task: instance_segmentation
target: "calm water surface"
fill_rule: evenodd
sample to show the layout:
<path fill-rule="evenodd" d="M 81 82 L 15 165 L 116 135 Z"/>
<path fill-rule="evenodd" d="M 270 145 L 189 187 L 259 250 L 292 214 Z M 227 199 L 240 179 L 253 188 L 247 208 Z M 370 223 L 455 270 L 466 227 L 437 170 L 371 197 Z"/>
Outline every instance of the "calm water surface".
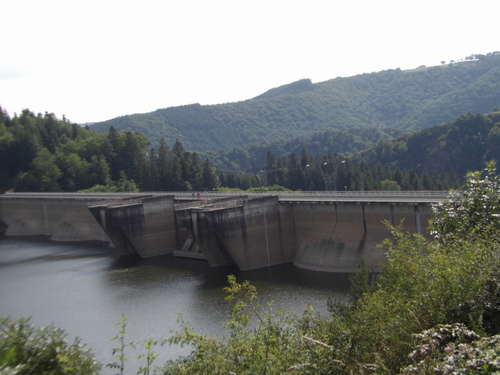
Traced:
<path fill-rule="evenodd" d="M 53 323 L 67 332 L 69 337 L 78 336 L 91 347 L 101 363 L 106 364 L 113 361 L 111 352 L 116 343 L 110 339 L 119 332 L 115 323 L 119 321 L 123 312 L 128 318 L 127 340 L 137 341 L 168 336 L 171 330 L 178 328 L 177 318 L 179 314 L 198 332 L 210 335 L 223 334 L 222 325 L 226 318 L 228 310 L 222 289 L 226 285 L 227 275 L 235 274 L 239 281 L 250 280 L 257 288 L 261 305 L 273 300 L 275 309 L 284 307 L 299 314 L 307 304 L 311 304 L 322 313 L 327 314 L 327 299 L 346 299 L 349 288 L 347 275 L 333 274 L 301 270 L 290 264 L 251 272 L 241 272 L 232 267 L 212 268 L 204 261 L 178 258 L 167 256 L 145 259 L 116 257 L 110 247 L 87 244 L 73 244 L 21 239 L 1 238 L 0 243 L 0 316 L 20 317 L 31 316 L 34 324 L 38 326 Z M 162 359 L 173 358 L 187 353 L 185 349 L 174 347 L 166 347 L 157 350 L 162 352 Z M 128 366 L 138 366 L 132 358 Z M 130 352 L 130 357 L 135 356 L 137 352 Z"/>

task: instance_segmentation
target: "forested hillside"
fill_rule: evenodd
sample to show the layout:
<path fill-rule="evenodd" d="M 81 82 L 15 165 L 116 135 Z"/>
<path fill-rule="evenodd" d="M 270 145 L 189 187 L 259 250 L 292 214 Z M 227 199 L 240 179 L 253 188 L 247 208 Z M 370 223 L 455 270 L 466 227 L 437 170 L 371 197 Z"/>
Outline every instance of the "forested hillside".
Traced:
<path fill-rule="evenodd" d="M 28 110 L 11 118 L 0 106 L 0 191 L 11 189 L 22 191 L 135 190 L 199 190 L 219 188 L 285 188 L 293 190 L 389 190 L 448 189 L 460 186 L 458 176 L 480 168 L 486 161 L 500 159 L 500 112 L 481 114 L 500 107 L 500 52 L 476 57 L 461 63 L 407 71 L 396 70 L 337 79 L 317 84 L 304 80 L 270 90 L 256 98 L 242 102 L 211 106 L 193 105 L 160 110 L 144 115 L 125 116 L 93 127 L 82 127 L 48 113 L 36 115 Z M 441 122 L 458 112 L 446 125 L 431 126 L 433 122 Z M 465 115 L 467 108 L 481 108 Z M 96 132 L 101 127 L 106 131 Z"/>
<path fill-rule="evenodd" d="M 152 147 L 142 133 L 126 131 L 118 132 L 112 127 L 106 134 L 99 134 L 48 113 L 36 115 L 28 110 L 11 118 L 0 107 L 0 190 L 35 191 L 77 191 L 87 189 L 94 191 L 140 190 L 198 190 L 226 188 L 250 189 L 333 190 L 444 190 L 460 186 L 459 177 L 490 160 L 500 160 L 500 111 L 485 115 L 468 113 L 448 124 L 389 139 L 387 134 L 373 129 L 321 133 L 309 139 L 275 143 L 245 148 L 239 147 L 225 153 L 209 153 L 207 157 L 186 150 L 178 139 L 170 148 L 162 138 L 157 147 Z M 371 140 L 379 143 L 351 156 L 345 151 L 350 147 L 363 149 Z M 239 163 L 248 167 L 244 171 Z"/>
<path fill-rule="evenodd" d="M 398 130 L 367 128 L 350 128 L 352 129 L 334 130 L 322 132 L 305 138 L 297 138 L 289 140 L 281 140 L 270 142 L 263 142 L 259 144 L 253 144 L 246 146 L 238 146 L 227 151 L 211 152 L 206 153 L 211 161 L 221 170 L 242 171 L 261 167 L 266 165 L 267 152 L 271 150 L 275 157 L 284 157 L 288 156 L 292 153 L 298 154 L 302 153 L 304 149 L 311 155 L 323 155 L 331 152 L 344 155 L 349 155 L 353 153 L 362 151 L 376 145 L 381 139 L 391 139 L 406 133 Z"/>
<path fill-rule="evenodd" d="M 471 56 L 463 62 L 433 67 L 404 71 L 397 69 L 345 78 L 338 78 L 314 84 L 309 80 L 303 80 L 271 90 L 255 98 L 240 102 L 206 106 L 197 104 L 161 109 L 150 113 L 130 115 L 91 125 L 92 130 L 105 133 L 112 126 L 119 130 L 140 131 L 155 145 L 163 137 L 170 146 L 178 138 L 190 151 L 228 150 L 234 147 L 265 142 L 284 141 L 308 137 L 324 132 L 355 128 L 359 129 L 372 128 L 378 129 L 419 130 L 452 121 L 463 113 L 472 112 L 487 113 L 500 105 L 500 53 L 496 52 L 486 55 Z"/>
<path fill-rule="evenodd" d="M 170 148 L 164 141 L 160 141 L 158 147 L 150 147 L 150 143 L 141 133 L 128 131 L 118 132 L 112 127 L 108 133 L 99 134 L 69 122 L 65 119 L 59 120 L 52 114 L 36 114 L 26 109 L 18 116 L 11 117 L 0 106 L 0 193 L 6 190 L 27 191 L 78 191 L 88 189 L 95 191 L 171 190 L 197 190 L 212 189 L 220 185 L 215 170 L 206 158 L 202 163 L 197 153 L 186 151 L 179 140 Z"/>
<path fill-rule="evenodd" d="M 461 116 L 451 123 L 423 130 L 391 140 L 381 139 L 377 145 L 354 156 L 353 161 L 363 161 L 370 165 L 379 163 L 389 167 L 404 169 L 414 169 L 418 172 L 426 171 L 430 173 L 445 171 L 452 172 L 460 176 L 464 176 L 467 172 L 479 169 L 481 165 L 491 160 L 500 161 L 500 112 L 494 112 L 486 115 L 469 113 Z"/>
<path fill-rule="evenodd" d="M 422 189 L 433 190 L 456 188 L 460 185 L 459 177 L 464 175 L 469 171 L 476 170 L 490 160 L 500 161 L 500 111 L 487 114 L 465 114 L 450 123 L 390 138 L 388 134 L 373 129 L 336 131 L 321 133 L 308 139 L 298 139 L 286 142 L 275 142 L 258 146 L 238 147 L 226 152 L 210 153 L 210 158 L 218 167 L 223 185 L 233 187 L 250 185 L 235 177 L 245 172 L 260 180 L 260 184 L 269 186 L 278 185 L 294 190 L 323 190 L 325 186 L 325 175 L 331 181 L 329 189 L 370 190 L 387 190 L 391 189 L 418 190 Z M 347 149 L 359 151 L 353 154 L 348 154 Z M 376 143 L 370 147 L 370 142 Z"/>

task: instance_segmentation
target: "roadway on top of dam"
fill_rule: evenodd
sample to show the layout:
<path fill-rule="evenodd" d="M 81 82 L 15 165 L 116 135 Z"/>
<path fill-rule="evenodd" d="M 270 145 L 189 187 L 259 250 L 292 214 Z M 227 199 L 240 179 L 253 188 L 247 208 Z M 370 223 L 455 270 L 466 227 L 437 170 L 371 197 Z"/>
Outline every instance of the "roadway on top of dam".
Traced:
<path fill-rule="evenodd" d="M 451 198 L 450 192 L 446 191 L 321 191 L 285 192 L 264 191 L 260 192 L 218 191 L 191 191 L 187 192 L 169 191 L 156 191 L 146 192 L 110 193 L 73 193 L 51 192 L 47 193 L 17 192 L 8 192 L 4 194 L 0 194 L 0 199 L 10 198 L 17 199 L 27 198 L 56 199 L 79 199 L 86 200 L 129 199 L 157 196 L 173 195 L 175 199 L 179 201 L 200 200 L 210 200 L 246 197 L 253 198 L 273 196 L 278 196 L 279 202 L 299 202 L 303 201 L 312 202 L 379 202 L 398 203 L 402 204 L 407 203 L 435 203 L 444 201 Z"/>

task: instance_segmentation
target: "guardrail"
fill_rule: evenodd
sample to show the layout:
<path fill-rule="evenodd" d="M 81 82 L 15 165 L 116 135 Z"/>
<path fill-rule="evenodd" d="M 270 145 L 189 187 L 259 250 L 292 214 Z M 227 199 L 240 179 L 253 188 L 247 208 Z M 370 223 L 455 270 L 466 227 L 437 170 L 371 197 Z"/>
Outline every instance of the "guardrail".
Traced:
<path fill-rule="evenodd" d="M 190 201 L 183 203 L 177 203 L 173 206 L 175 210 L 194 209 L 203 209 L 210 210 L 227 208 L 234 207 L 243 206 L 243 199 L 236 199 L 232 200 L 220 202 L 213 202 L 212 200 L 194 201 Z"/>
<path fill-rule="evenodd" d="M 120 207 L 125 206 L 140 204 L 143 202 L 143 199 L 137 198 L 132 198 L 128 199 L 113 199 L 97 201 L 92 201 L 88 203 L 88 207 L 90 208 L 102 206 L 106 206 L 110 208 Z"/>
<path fill-rule="evenodd" d="M 169 191 L 159 191 L 147 192 L 147 193 L 156 195 L 157 194 L 162 194 L 190 196 L 197 196 L 198 192 L 201 196 L 224 195 L 226 196 L 235 195 L 241 196 L 246 195 L 295 195 L 309 195 L 332 196 L 341 196 L 345 195 L 360 196 L 378 195 L 395 196 L 410 196 L 449 195 L 449 191 L 440 190 L 434 191 L 429 190 L 415 191 L 407 191 L 401 190 L 403 191 L 197 191 Z"/>
<path fill-rule="evenodd" d="M 174 204 L 174 209 L 176 210 L 180 210 L 196 208 L 200 208 L 204 206 L 206 202 L 197 200 L 195 201 L 190 201 L 183 203 L 178 203 Z"/>
<path fill-rule="evenodd" d="M 448 199 L 452 197 L 449 191 L 294 191 L 255 191 L 253 192 L 241 191 L 153 191 L 136 193 L 131 192 L 115 193 L 95 193 L 91 194 L 85 193 L 7 193 L 0 195 L 0 197 L 9 198 L 50 198 L 57 199 L 62 198 L 87 199 L 91 201 L 100 198 L 99 201 L 128 198 L 133 199 L 139 199 L 146 196 L 161 196 L 172 195 L 177 199 L 197 201 L 213 200 L 219 198 L 232 198 L 268 196 L 278 196 L 280 200 L 305 199 L 345 199 L 359 199 L 363 200 L 372 199 L 381 199 L 388 200 L 393 199 L 397 201 L 404 199 L 419 199 L 433 201 L 440 201 Z M 92 202 L 93 206 L 99 204 L 98 202 Z"/>
<path fill-rule="evenodd" d="M 272 191 L 244 192 L 226 191 L 222 192 L 214 191 L 204 191 L 202 192 L 150 192 L 154 195 L 161 194 L 172 194 L 177 198 L 188 199 L 194 195 L 198 199 L 211 199 L 219 197 L 242 196 L 268 196 L 270 195 L 277 196 L 281 199 L 291 199 L 336 198 L 341 199 L 354 198 L 383 198 L 387 199 L 416 198 L 439 200 L 444 200 L 450 198 L 450 193 L 447 191 L 316 191 L 278 192 Z"/>

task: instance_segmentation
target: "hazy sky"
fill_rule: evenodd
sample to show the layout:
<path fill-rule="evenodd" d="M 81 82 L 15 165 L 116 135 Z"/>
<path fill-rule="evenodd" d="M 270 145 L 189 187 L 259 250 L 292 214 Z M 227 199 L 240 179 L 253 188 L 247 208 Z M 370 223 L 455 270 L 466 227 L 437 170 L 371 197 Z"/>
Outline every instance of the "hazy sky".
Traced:
<path fill-rule="evenodd" d="M 0 105 L 11 115 L 27 107 L 35 113 L 53 112 L 60 118 L 64 115 L 70 120 L 78 123 L 100 121 L 127 114 L 147 112 L 160 108 L 194 103 L 215 104 L 249 99 L 271 88 L 305 78 L 318 82 L 338 77 L 397 68 L 408 69 L 423 65 L 439 65 L 441 61 L 457 60 L 476 53 L 486 53 L 500 50 L 500 35 L 498 27 L 500 0 L 418 0 L 350 0 L 336 1 L 253 0 L 249 1 L 229 0 L 128 1 L 124 0 L 0 0 Z"/>

